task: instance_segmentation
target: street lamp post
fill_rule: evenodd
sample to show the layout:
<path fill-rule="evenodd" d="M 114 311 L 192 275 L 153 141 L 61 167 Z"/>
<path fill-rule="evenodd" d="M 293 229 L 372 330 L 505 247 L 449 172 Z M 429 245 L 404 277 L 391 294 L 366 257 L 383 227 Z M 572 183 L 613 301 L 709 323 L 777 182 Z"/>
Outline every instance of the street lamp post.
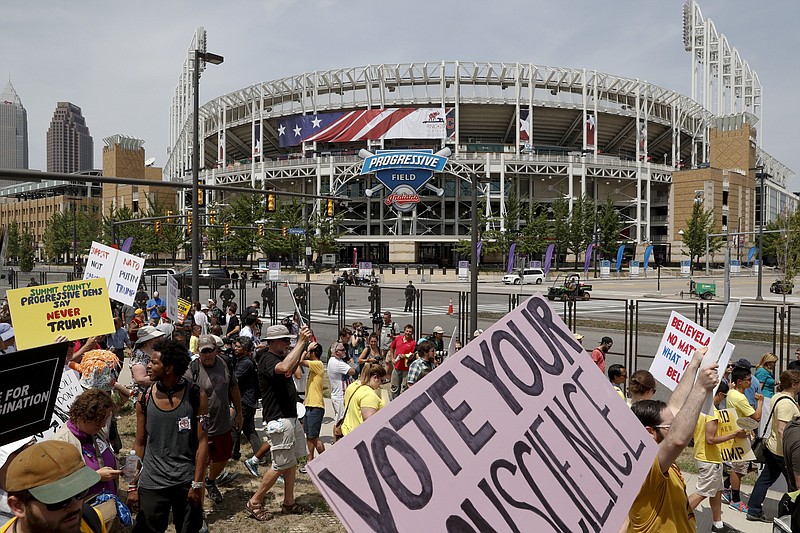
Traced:
<path fill-rule="evenodd" d="M 192 81 L 193 97 L 193 120 L 192 193 L 192 207 L 191 216 L 192 228 L 191 235 L 192 267 L 191 286 L 192 302 L 199 301 L 199 271 L 200 239 L 199 214 L 199 204 L 198 200 L 199 190 L 199 94 L 200 60 L 215 64 L 220 64 L 224 61 L 222 56 L 215 54 L 201 51 L 196 49 L 194 52 Z"/>
<path fill-rule="evenodd" d="M 763 301 L 762 292 L 763 260 L 763 239 L 764 215 L 765 211 L 764 207 L 765 203 L 765 183 L 764 181 L 767 176 L 762 167 L 756 176 L 761 181 L 760 186 L 759 227 L 758 240 L 758 264 L 759 268 L 758 272 L 757 291 L 756 301 Z"/>
<path fill-rule="evenodd" d="M 470 172 L 470 177 L 472 182 L 471 191 L 471 248 L 470 281 L 470 330 L 467 337 L 470 341 L 478 327 L 477 315 L 478 311 L 477 299 L 478 293 L 478 234 L 478 177 L 474 172 Z"/>

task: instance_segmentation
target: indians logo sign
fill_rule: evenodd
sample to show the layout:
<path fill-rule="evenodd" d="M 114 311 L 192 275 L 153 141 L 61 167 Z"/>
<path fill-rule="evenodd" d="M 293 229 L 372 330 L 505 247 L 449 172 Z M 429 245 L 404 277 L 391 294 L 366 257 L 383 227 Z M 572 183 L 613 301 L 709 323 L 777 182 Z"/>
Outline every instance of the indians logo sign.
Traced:
<path fill-rule="evenodd" d="M 433 175 L 434 171 L 443 171 L 447 158 L 434 153 L 430 150 L 405 150 L 401 151 L 381 150 L 375 154 L 366 157 L 362 167 L 361 174 L 374 172 L 379 181 L 392 192 L 383 200 L 387 206 L 392 206 L 401 213 L 411 212 L 420 201 L 419 189 L 427 183 Z M 440 113 L 432 112 L 429 117 L 431 121 L 441 120 Z"/>

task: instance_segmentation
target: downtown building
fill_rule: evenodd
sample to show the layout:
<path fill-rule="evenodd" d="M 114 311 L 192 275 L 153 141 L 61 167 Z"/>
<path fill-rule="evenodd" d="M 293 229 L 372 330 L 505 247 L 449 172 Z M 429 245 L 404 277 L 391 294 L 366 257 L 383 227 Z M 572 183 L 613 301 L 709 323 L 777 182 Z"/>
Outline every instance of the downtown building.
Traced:
<path fill-rule="evenodd" d="M 18 94 L 17 94 L 10 80 L 0 95 L 0 168 L 9 169 L 29 169 L 28 154 L 27 113 Z M 0 187 L 13 183 L 9 181 L 0 180 Z"/>
<path fill-rule="evenodd" d="M 47 172 L 72 173 L 91 170 L 94 168 L 94 145 L 80 107 L 68 102 L 58 102 L 54 114 L 47 132 Z"/>

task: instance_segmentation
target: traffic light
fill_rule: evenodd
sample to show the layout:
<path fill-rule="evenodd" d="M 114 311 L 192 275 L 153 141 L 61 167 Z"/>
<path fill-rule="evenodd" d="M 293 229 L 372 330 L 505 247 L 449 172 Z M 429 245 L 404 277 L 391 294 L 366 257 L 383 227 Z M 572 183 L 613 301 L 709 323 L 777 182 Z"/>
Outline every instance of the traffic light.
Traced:
<path fill-rule="evenodd" d="M 283 228 L 282 226 L 282 233 L 283 237 L 287 237 L 288 235 L 288 227 L 284 226 Z"/>
<path fill-rule="evenodd" d="M 270 213 L 271 212 L 275 211 L 275 195 L 273 194 L 268 194 L 267 201 L 267 209 Z"/>
<path fill-rule="evenodd" d="M 186 221 L 186 228 L 187 234 L 191 234 L 192 232 L 192 212 L 191 210 L 187 210 L 186 215 L 187 216 Z"/>
<path fill-rule="evenodd" d="M 154 226 L 154 230 L 156 235 L 160 235 L 161 233 L 161 221 L 155 221 Z"/>
<path fill-rule="evenodd" d="M 334 215 L 334 203 L 332 199 L 328 199 L 327 204 L 327 216 L 329 217 L 333 217 Z"/>
<path fill-rule="evenodd" d="M 229 236 L 230 234 L 230 225 L 229 223 L 225 223 L 224 226 L 224 232 L 225 236 Z"/>
<path fill-rule="evenodd" d="M 198 199 L 197 197 L 198 202 L 198 206 L 203 206 L 204 204 L 204 192 L 202 189 L 198 189 Z"/>
<path fill-rule="evenodd" d="M 209 216 L 209 224 L 211 225 L 215 225 L 216 221 L 216 215 L 215 211 L 210 211 Z"/>
<path fill-rule="evenodd" d="M 259 237 L 262 237 L 264 233 L 264 225 L 262 224 L 258 224 L 257 228 Z"/>
<path fill-rule="evenodd" d="M 169 210 L 167 212 L 167 223 L 171 224 L 173 223 L 172 214 L 173 216 L 173 211 Z"/>

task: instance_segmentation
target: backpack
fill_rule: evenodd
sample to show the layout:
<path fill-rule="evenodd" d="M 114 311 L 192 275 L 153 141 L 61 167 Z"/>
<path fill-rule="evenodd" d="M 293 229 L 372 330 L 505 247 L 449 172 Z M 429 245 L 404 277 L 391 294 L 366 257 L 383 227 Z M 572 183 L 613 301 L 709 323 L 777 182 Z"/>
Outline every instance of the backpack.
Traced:
<path fill-rule="evenodd" d="M 85 502 L 82 507 L 82 518 L 93 533 L 102 533 L 105 529 L 99 515 L 92 506 Z"/>
<path fill-rule="evenodd" d="M 191 407 L 195 415 L 191 420 L 190 444 L 195 451 L 198 445 L 197 436 L 197 415 L 200 405 L 200 387 L 193 382 L 189 382 L 187 385 L 188 399 Z M 139 400 L 146 423 L 147 413 L 147 407 L 150 401 L 154 385 L 151 385 L 141 396 Z"/>

